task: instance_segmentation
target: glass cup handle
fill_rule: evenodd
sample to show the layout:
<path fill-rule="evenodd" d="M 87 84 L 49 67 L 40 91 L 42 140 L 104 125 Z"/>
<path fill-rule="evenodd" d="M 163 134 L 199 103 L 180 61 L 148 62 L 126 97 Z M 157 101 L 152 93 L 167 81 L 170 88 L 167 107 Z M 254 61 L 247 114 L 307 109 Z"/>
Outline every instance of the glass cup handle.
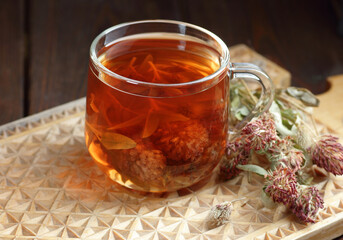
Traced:
<path fill-rule="evenodd" d="M 261 93 L 260 97 L 257 102 L 255 108 L 251 111 L 249 115 L 245 117 L 242 121 L 235 126 L 236 130 L 241 130 L 252 118 L 256 117 L 264 112 L 268 110 L 272 103 L 274 98 L 274 84 L 270 78 L 262 69 L 255 65 L 250 63 L 231 63 L 229 68 L 230 80 L 237 78 L 247 79 L 257 81 L 261 86 Z"/>

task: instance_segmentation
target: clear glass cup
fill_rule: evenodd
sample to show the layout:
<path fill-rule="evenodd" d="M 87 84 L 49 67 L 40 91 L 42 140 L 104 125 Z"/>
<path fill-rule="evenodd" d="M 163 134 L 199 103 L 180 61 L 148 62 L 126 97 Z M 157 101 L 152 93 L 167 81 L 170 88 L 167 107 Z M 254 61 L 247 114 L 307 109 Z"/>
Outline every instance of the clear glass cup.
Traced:
<path fill-rule="evenodd" d="M 121 24 L 108 29 L 97 36 L 91 45 L 87 94 L 85 137 L 87 146 L 92 157 L 101 169 L 114 181 L 128 189 L 157 193 L 174 191 L 191 186 L 209 177 L 223 156 L 228 136 L 229 120 L 229 82 L 235 78 L 247 78 L 256 81 L 261 85 L 262 93 L 254 110 L 238 127 L 242 127 L 250 119 L 268 109 L 273 98 L 273 85 L 267 74 L 255 65 L 246 63 L 231 63 L 228 49 L 224 42 L 214 34 L 205 29 L 188 23 L 166 20 L 148 20 Z"/>

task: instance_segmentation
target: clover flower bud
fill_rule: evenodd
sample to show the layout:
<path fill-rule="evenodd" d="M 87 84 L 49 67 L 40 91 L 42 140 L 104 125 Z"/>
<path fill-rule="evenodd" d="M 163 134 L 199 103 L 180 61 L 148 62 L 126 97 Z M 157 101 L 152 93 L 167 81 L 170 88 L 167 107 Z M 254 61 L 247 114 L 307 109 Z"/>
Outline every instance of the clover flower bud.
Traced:
<path fill-rule="evenodd" d="M 197 160 L 201 156 L 205 149 L 210 143 L 208 130 L 198 121 L 193 120 L 187 121 L 180 121 L 176 122 L 168 123 L 164 125 L 155 132 L 152 136 L 154 140 L 155 145 L 159 147 L 161 151 L 165 154 L 168 164 L 175 165 L 186 163 L 191 163 Z"/>
<path fill-rule="evenodd" d="M 302 187 L 299 192 L 299 196 L 292 204 L 290 208 L 293 213 L 302 221 L 308 223 L 308 222 L 313 223 L 315 222 L 315 218 L 319 210 L 325 206 L 323 204 L 324 202 L 322 198 L 319 194 L 319 193 L 318 189 L 314 186 L 309 186 L 311 187 Z"/>
<path fill-rule="evenodd" d="M 235 167 L 239 164 L 243 165 L 248 163 L 250 152 L 249 144 L 246 144 L 248 143 L 243 141 L 239 138 L 233 141 L 228 143 L 226 151 L 226 158 L 221 162 L 220 169 L 220 177 L 225 180 L 229 180 L 237 176 L 241 171 Z"/>
<path fill-rule="evenodd" d="M 313 145 L 308 149 L 312 158 L 314 164 L 318 165 L 318 166 L 323 168 L 327 171 L 335 175 L 343 175 L 343 146 L 338 142 L 338 138 L 331 135 L 324 135 Z"/>
<path fill-rule="evenodd" d="M 280 165 L 280 166 L 270 173 L 269 175 L 265 176 L 266 181 L 264 191 L 271 197 L 273 201 L 278 203 L 282 203 L 287 206 L 292 204 L 294 198 L 298 198 L 297 182 L 295 174 L 290 168 L 284 167 Z"/>
<path fill-rule="evenodd" d="M 166 158 L 160 150 L 154 149 L 151 150 L 149 146 L 147 146 L 142 143 L 138 143 L 134 149 L 127 150 L 128 154 L 128 158 L 123 162 L 122 171 L 129 175 L 131 177 L 133 177 L 145 183 L 155 183 L 159 184 L 162 180 L 163 176 L 166 166 Z"/>
<path fill-rule="evenodd" d="M 261 154 L 265 153 L 274 143 L 278 138 L 277 134 L 276 129 L 275 123 L 270 114 L 266 113 L 264 113 L 264 114 L 255 119 L 247 124 L 242 130 L 241 133 L 242 135 L 246 135 L 248 140 L 251 142 L 251 148 L 258 153 Z"/>
<path fill-rule="evenodd" d="M 301 169 L 304 164 L 305 160 L 304 161 L 305 157 L 302 151 L 298 149 L 294 148 L 294 145 L 290 137 L 286 137 L 286 138 L 275 141 L 274 145 L 270 148 L 268 149 L 267 154 L 269 161 L 283 164 L 283 165 L 288 167 L 294 171 L 295 172 Z"/>
<path fill-rule="evenodd" d="M 231 213 L 232 211 L 232 203 L 227 201 L 224 202 L 219 204 L 218 204 L 211 208 L 211 210 L 208 217 L 208 224 L 210 228 L 212 228 L 220 226 L 228 222 L 229 222 Z"/>

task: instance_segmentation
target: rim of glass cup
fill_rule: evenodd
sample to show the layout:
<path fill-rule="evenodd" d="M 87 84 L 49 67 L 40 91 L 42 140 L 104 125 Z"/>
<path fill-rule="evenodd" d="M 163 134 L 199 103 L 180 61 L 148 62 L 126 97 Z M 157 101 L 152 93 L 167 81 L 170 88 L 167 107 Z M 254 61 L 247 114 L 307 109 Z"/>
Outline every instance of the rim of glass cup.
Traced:
<path fill-rule="evenodd" d="M 196 25 L 180 21 L 172 20 L 165 20 L 158 19 L 154 20 L 145 20 L 128 22 L 116 25 L 109 28 L 100 33 L 93 41 L 90 48 L 90 55 L 92 62 L 104 72 L 109 75 L 115 78 L 123 80 L 132 84 L 147 86 L 160 87 L 180 87 L 187 86 L 208 81 L 217 77 L 229 66 L 230 54 L 227 46 L 218 36 L 206 29 Z M 214 39 L 219 45 L 223 53 L 220 56 L 220 67 L 213 73 L 205 77 L 188 82 L 182 83 L 173 83 L 169 84 L 163 83 L 157 83 L 145 82 L 125 77 L 114 72 L 106 68 L 99 60 L 95 49 L 97 44 L 102 37 L 115 30 L 123 27 L 142 23 L 168 23 L 177 25 L 181 25 L 198 30 L 208 35 Z"/>

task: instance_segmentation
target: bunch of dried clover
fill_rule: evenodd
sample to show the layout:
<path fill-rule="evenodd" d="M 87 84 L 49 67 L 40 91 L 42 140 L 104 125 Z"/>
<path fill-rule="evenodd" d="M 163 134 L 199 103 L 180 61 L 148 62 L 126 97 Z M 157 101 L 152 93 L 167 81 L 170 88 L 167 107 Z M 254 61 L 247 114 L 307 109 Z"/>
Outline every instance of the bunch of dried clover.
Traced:
<path fill-rule="evenodd" d="M 320 105 L 318 100 L 309 90 L 292 87 L 285 89 L 277 89 L 269 111 L 251 120 L 242 130 L 231 135 L 226 151 L 226 156 L 222 161 L 220 167 L 220 177 L 224 180 L 229 180 L 235 177 L 242 171 L 252 172 L 263 177 L 265 181 L 262 191 L 261 199 L 268 207 L 268 202 L 285 205 L 299 220 L 305 223 L 314 223 L 319 209 L 323 208 L 324 202 L 317 188 L 311 184 L 313 178 L 309 173 L 312 166 L 316 165 L 335 175 L 343 175 L 343 146 L 338 142 L 338 138 L 331 135 L 319 135 L 312 114 L 313 107 Z M 238 80 L 230 86 L 231 113 L 230 120 L 233 125 L 244 119 L 253 109 L 260 94 L 259 90 L 250 90 L 242 80 Z M 229 221 L 232 208 L 232 202 L 224 202 L 213 207 L 209 215 L 209 221 L 214 227 L 219 226 Z"/>

